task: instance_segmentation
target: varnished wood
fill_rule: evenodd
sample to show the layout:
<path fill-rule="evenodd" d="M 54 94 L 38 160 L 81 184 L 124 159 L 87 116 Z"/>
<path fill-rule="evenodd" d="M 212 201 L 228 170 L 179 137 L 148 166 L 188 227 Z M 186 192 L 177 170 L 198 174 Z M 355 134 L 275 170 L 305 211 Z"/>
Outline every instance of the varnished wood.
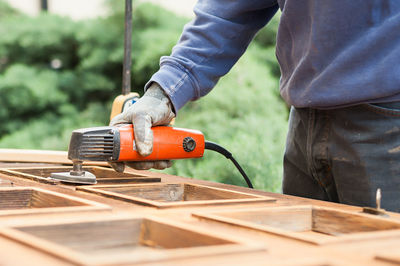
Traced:
<path fill-rule="evenodd" d="M 388 250 L 379 252 L 376 256 L 376 259 L 400 265 L 400 247 L 396 246 L 398 247 L 394 247 Z"/>
<path fill-rule="evenodd" d="M 202 213 L 194 213 L 193 215 L 201 219 L 208 219 L 252 229 L 279 235 L 311 243 L 320 245 L 345 241 L 351 241 L 364 240 L 369 238 L 394 237 L 400 238 L 400 222 L 361 213 L 356 213 L 330 208 L 314 206 L 291 206 L 285 207 L 257 208 L 259 209 L 232 211 L 226 210 L 218 212 Z"/>
<path fill-rule="evenodd" d="M 0 217 L 4 216 L 19 215 L 28 215 L 48 213 L 78 212 L 83 211 L 110 210 L 109 206 L 100 203 L 51 191 L 33 187 L 0 187 Z"/>
<path fill-rule="evenodd" d="M 79 265 L 101 265 L 135 263 L 139 263 L 190 257 L 224 254 L 262 250 L 264 249 L 243 239 L 232 237 L 222 236 L 217 233 L 210 234 L 206 231 L 192 226 L 154 217 L 141 217 L 129 219 L 108 219 L 92 221 L 85 221 L 56 224 L 49 224 L 37 226 L 26 226 L 0 229 L 0 235 L 41 250 L 49 254 Z"/>
<path fill-rule="evenodd" d="M 71 166 L 37 163 L 33 157 L 25 159 L 33 163 L 0 162 L 0 187 L 7 189 L 11 188 L 32 187 L 83 200 L 92 201 L 112 208 L 86 210 L 91 206 L 75 206 L 57 207 L 61 202 L 50 197 L 34 197 L 30 192 L 17 196 L 4 212 L 15 212 L 11 215 L 0 215 L 0 265 L 115 265 L 153 262 L 157 265 L 346 265 L 392 265 L 396 247 L 400 246 L 399 228 L 400 214 L 389 213 L 390 217 L 385 218 L 359 213 L 362 208 L 285 195 L 199 180 L 167 175 L 159 172 L 138 171 L 127 169 L 126 173 L 134 176 L 121 176 L 108 167 L 104 176 L 97 171 L 103 183 L 87 188 L 105 190 L 111 195 L 86 191 L 84 187 L 59 183 L 39 182 L 55 168 L 59 171 L 69 170 Z M 141 192 L 141 202 L 123 199 L 121 195 Z M 147 179 L 130 184 L 134 178 L 156 178 L 160 183 L 146 183 Z M 156 204 L 179 204 L 179 208 L 152 207 Z M 247 202 L 249 195 L 257 199 L 263 197 L 274 200 Z M 37 208 L 30 208 L 27 199 L 32 197 L 32 206 Z M 92 172 L 97 170 L 92 165 L 87 165 Z M 48 200 L 51 207 L 42 207 Z M 30 214 L 17 214 L 27 210 Z M 255 221 L 260 228 L 253 228 Z M 60 211 L 68 208 L 75 211 Z M 139 184 L 140 190 L 134 189 Z"/>
<path fill-rule="evenodd" d="M 124 185 L 117 185 L 103 186 L 99 185 L 91 186 L 81 186 L 76 189 L 120 200 L 161 208 L 196 206 L 206 205 L 208 206 L 221 204 L 254 203 L 258 203 L 276 201 L 273 198 L 260 196 L 223 189 L 185 183 L 163 183 L 159 184 L 146 184 Z"/>
<path fill-rule="evenodd" d="M 92 173 L 96 176 L 98 184 L 114 184 L 123 183 L 123 184 L 132 183 L 160 182 L 161 179 L 158 177 L 149 177 L 144 174 L 128 173 L 117 173 L 112 169 L 103 167 L 93 166 L 85 166 L 83 169 Z M 72 168 L 68 166 L 52 167 L 45 167 L 16 168 L 0 169 L 0 173 L 8 175 L 20 177 L 29 179 L 37 181 L 44 183 L 53 184 L 57 184 L 61 181 L 50 179 L 51 173 L 60 172 L 68 172 Z"/>
<path fill-rule="evenodd" d="M 391 221 L 385 218 L 378 216 L 370 215 L 362 213 L 353 213 L 329 208 L 313 207 L 312 210 L 312 225 L 313 231 L 331 235 L 338 236 L 346 234 L 366 232 L 400 229 L 400 223 Z"/>
<path fill-rule="evenodd" d="M 72 164 L 72 161 L 68 159 L 68 153 L 65 151 L 40 150 L 13 149 L 0 149 L 0 161 L 5 162 L 27 162 L 42 163 L 65 164 L 69 165 Z M 84 162 L 84 164 L 87 164 L 101 166 L 107 166 L 107 162 Z"/>

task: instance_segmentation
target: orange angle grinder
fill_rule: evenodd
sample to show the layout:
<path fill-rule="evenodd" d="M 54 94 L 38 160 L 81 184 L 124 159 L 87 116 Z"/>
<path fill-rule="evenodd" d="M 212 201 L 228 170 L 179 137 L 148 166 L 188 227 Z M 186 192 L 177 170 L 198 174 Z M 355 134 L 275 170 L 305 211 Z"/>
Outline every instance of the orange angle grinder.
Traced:
<path fill-rule="evenodd" d="M 131 124 L 118 126 L 98 127 L 85 128 L 73 130 L 68 150 L 68 157 L 73 163 L 72 171 L 59 173 L 52 173 L 50 178 L 64 182 L 82 184 L 97 184 L 96 176 L 88 171 L 84 171 L 82 167 L 83 161 L 100 161 L 111 162 L 144 161 L 173 160 L 203 157 L 204 151 L 206 149 L 215 151 L 230 159 L 242 175 L 249 187 L 254 188 L 250 180 L 237 161 L 235 160 L 230 152 L 218 144 L 204 140 L 204 135 L 198 130 L 187 129 L 164 126 L 153 127 L 153 151 L 149 156 L 143 157 L 137 152 L 135 147 L 133 127 Z"/>
<path fill-rule="evenodd" d="M 231 153 L 221 146 L 213 142 L 205 141 L 204 135 L 200 131 L 188 129 L 177 128 L 166 126 L 158 126 L 152 128 L 153 134 L 153 151 L 149 156 L 143 157 L 137 152 L 135 147 L 133 126 L 130 123 L 125 125 L 85 128 L 76 130 L 72 132 L 68 153 L 68 157 L 73 163 L 73 168 L 70 172 L 54 173 L 51 174 L 51 178 L 59 181 L 82 184 L 97 184 L 96 176 L 82 168 L 83 161 L 98 161 L 115 162 L 138 161 L 177 160 L 178 159 L 199 158 L 203 156 L 205 149 L 216 151 L 232 161 L 244 178 L 249 187 L 253 188 L 250 180 L 238 163 L 233 157 Z"/>
<path fill-rule="evenodd" d="M 153 127 L 153 151 L 149 156 L 143 157 L 137 152 L 135 147 L 133 126 L 130 123 L 125 125 L 117 126 L 96 127 L 79 129 L 72 132 L 68 153 L 68 157 L 73 163 L 73 170 L 69 172 L 59 173 L 52 173 L 51 177 L 60 181 L 76 183 L 92 184 L 96 184 L 96 178 L 93 174 L 82 169 L 82 165 L 83 161 L 103 161 L 110 162 L 143 161 L 172 160 L 190 158 L 198 158 L 203 156 L 205 145 L 204 135 L 199 131 L 195 130 L 183 129 L 166 126 Z"/>

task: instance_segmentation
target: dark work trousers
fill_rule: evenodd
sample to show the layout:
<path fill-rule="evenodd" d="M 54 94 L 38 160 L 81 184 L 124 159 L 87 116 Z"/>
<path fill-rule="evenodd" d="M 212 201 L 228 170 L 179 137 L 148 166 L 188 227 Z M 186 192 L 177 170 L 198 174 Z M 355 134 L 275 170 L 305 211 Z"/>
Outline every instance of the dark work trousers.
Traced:
<path fill-rule="evenodd" d="M 284 160 L 283 193 L 293 195 L 354 205 L 375 207 L 376 190 L 381 187 L 382 195 L 382 208 L 387 210 L 400 212 L 400 102 L 381 104 L 364 104 L 346 108 L 327 110 L 304 108 L 292 108 L 289 121 L 289 131 L 286 146 Z"/>

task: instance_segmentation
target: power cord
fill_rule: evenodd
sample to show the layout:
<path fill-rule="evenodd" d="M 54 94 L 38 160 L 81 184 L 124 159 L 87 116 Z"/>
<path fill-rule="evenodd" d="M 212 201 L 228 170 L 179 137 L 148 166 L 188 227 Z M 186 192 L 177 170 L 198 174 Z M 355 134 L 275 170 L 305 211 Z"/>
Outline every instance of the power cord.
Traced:
<path fill-rule="evenodd" d="M 205 149 L 210 150 L 212 150 L 219 153 L 223 155 L 228 159 L 230 159 L 241 174 L 245 180 L 249 188 L 253 188 L 253 186 L 250 180 L 242 168 L 239 164 L 234 158 L 230 152 L 221 146 L 213 142 L 207 141 L 205 141 Z"/>

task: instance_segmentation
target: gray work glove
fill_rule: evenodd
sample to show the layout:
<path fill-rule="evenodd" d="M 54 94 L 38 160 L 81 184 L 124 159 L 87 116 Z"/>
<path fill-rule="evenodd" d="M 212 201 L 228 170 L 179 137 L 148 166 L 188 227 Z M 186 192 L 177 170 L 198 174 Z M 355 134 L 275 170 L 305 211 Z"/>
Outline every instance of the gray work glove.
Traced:
<path fill-rule="evenodd" d="M 114 117 L 110 122 L 110 126 L 132 123 L 134 128 L 134 135 L 136 148 L 139 154 L 146 157 L 152 153 L 153 145 L 153 133 L 151 129 L 152 126 L 168 125 L 175 116 L 174 112 L 172 110 L 172 105 L 168 97 L 157 83 L 152 83 L 143 96 L 134 104 L 122 113 Z M 172 165 L 171 161 L 142 161 L 140 162 L 124 162 L 129 166 L 135 169 L 142 170 L 146 170 L 151 168 L 160 169 L 164 169 Z M 111 165 L 117 172 L 124 172 L 124 163 L 119 162 L 117 163 L 111 163 Z"/>

